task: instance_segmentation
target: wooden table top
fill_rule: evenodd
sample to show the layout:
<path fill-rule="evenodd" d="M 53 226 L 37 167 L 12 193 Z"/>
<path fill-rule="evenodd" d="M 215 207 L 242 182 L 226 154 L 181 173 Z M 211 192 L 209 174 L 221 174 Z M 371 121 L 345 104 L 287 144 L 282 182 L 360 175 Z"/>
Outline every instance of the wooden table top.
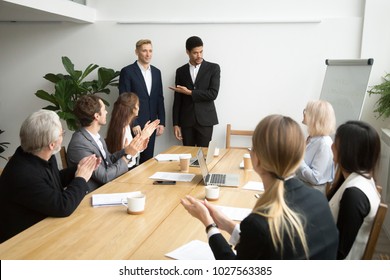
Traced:
<path fill-rule="evenodd" d="M 100 259 L 104 260 L 135 259 L 165 259 L 165 254 L 182 245 L 194 239 L 207 241 L 207 237 L 204 231 L 204 226 L 197 220 L 187 213 L 180 203 L 180 199 L 189 194 L 200 199 L 204 199 L 204 187 L 199 168 L 191 167 L 189 173 L 197 174 L 191 182 L 179 182 L 175 185 L 153 185 L 153 180 L 148 178 L 157 171 L 170 172 L 180 172 L 178 162 L 159 162 L 152 159 L 135 168 L 86 196 L 73 214 L 65 218 L 47 218 L 29 228 L 0 245 L 0 259 L 60 259 Z M 214 158 L 208 166 L 213 172 L 227 172 L 240 174 L 240 188 L 222 187 L 219 200 L 212 203 L 228 206 L 252 208 L 256 200 L 254 191 L 242 190 L 242 186 L 249 181 L 260 181 L 260 177 L 253 171 L 245 171 L 239 168 L 242 157 L 247 151 L 238 149 L 225 150 L 221 148 L 219 156 Z M 146 201 L 145 212 L 140 215 L 128 215 L 124 206 L 99 207 L 91 207 L 91 194 L 131 192 L 132 191 L 141 191 L 146 194 Z M 198 148 L 194 147 L 173 146 L 164 153 L 191 153 L 194 157 Z"/>

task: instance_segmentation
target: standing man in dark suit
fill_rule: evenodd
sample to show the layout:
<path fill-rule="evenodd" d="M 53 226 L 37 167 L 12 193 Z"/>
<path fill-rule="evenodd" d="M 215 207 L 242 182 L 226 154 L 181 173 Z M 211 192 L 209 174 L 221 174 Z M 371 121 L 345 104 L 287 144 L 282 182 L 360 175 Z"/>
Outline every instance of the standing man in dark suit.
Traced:
<path fill-rule="evenodd" d="M 121 70 L 119 82 L 119 93 L 130 92 L 137 94 L 139 101 L 139 110 L 138 117 L 134 122 L 132 129 L 133 134 L 136 135 L 140 133 L 148 121 L 152 121 L 159 119 L 160 123 L 156 130 L 156 132 L 150 137 L 148 146 L 140 155 L 140 164 L 146 161 L 154 156 L 155 135 L 159 136 L 163 134 L 165 125 L 165 112 L 161 73 L 160 70 L 150 64 L 152 57 L 152 44 L 150 40 L 146 39 L 142 39 L 137 42 L 135 52 L 139 59 L 132 64 L 125 67 Z"/>
<path fill-rule="evenodd" d="M 175 82 L 176 86 L 169 88 L 175 91 L 173 107 L 173 123 L 175 136 L 178 140 L 183 141 L 183 145 L 188 146 L 194 146 L 207 147 L 212 138 L 213 126 L 218 124 L 218 119 L 214 101 L 217 98 L 220 84 L 220 68 L 218 64 L 208 62 L 203 59 L 203 43 L 200 37 L 194 36 L 187 39 L 186 44 L 186 52 L 189 58 L 189 62 L 177 69 Z"/>

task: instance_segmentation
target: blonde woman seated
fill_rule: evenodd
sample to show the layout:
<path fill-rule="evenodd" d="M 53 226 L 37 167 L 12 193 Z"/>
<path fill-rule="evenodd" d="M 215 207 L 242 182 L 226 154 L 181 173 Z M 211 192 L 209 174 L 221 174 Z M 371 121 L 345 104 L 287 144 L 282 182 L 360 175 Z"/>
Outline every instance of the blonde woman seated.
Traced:
<path fill-rule="evenodd" d="M 296 173 L 297 177 L 325 194 L 325 187 L 327 182 L 332 182 L 334 175 L 334 169 L 333 156 L 331 148 L 333 141 L 330 135 L 331 135 L 335 132 L 336 120 L 335 114 L 332 105 L 326 101 L 323 100 L 309 101 L 303 112 L 303 119 L 302 123 L 307 126 L 307 130 L 309 135 L 306 142 L 306 149 L 304 159 Z"/>
<path fill-rule="evenodd" d="M 305 147 L 304 142 L 304 136 L 299 125 L 291 118 L 278 115 L 272 115 L 265 118 L 257 125 L 252 139 L 253 147 L 251 151 L 251 156 L 254 169 L 261 177 L 265 191 L 254 206 L 251 214 L 238 224 L 226 217 L 213 205 L 206 201 L 201 201 L 189 196 L 181 200 L 182 204 L 191 215 L 198 219 L 205 225 L 210 245 L 216 259 L 335 259 L 337 251 L 338 233 L 325 196 L 293 177 L 303 157 Z M 231 235 L 230 243 L 235 245 L 236 255 L 219 230 L 225 230 Z"/>
<path fill-rule="evenodd" d="M 113 153 L 116 151 L 120 150 L 129 145 L 132 148 L 130 153 L 126 156 L 129 161 L 128 164 L 128 168 L 135 166 L 140 153 L 147 147 L 149 139 L 159 124 L 159 120 L 155 120 L 151 124 L 150 121 L 146 123 L 142 132 L 133 139 L 131 132 L 130 126 L 134 120 L 138 116 L 139 108 L 139 99 L 137 95 L 133 93 L 123 93 L 118 98 L 114 105 L 107 133 L 106 141 L 107 147 L 109 152 Z M 135 139 L 139 138 L 144 139 L 141 150 L 135 146 Z"/>
<path fill-rule="evenodd" d="M 377 191 L 374 179 L 375 171 L 380 155 L 380 139 L 378 134 L 374 128 L 368 124 L 360 121 L 348 121 L 337 129 L 334 143 L 332 147 L 335 161 L 338 167 L 337 175 L 331 189 L 328 192 L 329 203 L 335 221 L 336 221 L 340 237 L 337 259 L 361 259 L 363 255 L 377 210 L 380 202 L 380 197 Z"/>

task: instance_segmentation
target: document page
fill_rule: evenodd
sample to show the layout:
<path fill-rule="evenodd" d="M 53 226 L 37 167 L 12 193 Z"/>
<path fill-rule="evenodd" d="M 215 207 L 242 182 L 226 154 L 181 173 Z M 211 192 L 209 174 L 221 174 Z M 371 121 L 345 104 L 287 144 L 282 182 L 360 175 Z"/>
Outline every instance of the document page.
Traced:
<path fill-rule="evenodd" d="M 182 173 L 164 172 L 157 172 L 150 177 L 149 176 L 150 179 L 159 180 L 177 181 L 188 182 L 192 181 L 192 180 L 195 176 L 195 174 L 187 173 Z"/>
<path fill-rule="evenodd" d="M 245 184 L 242 188 L 242 189 L 251 190 L 260 191 L 264 191 L 264 186 L 262 182 L 252 181 L 248 181 L 247 184 Z"/>
<path fill-rule="evenodd" d="M 235 207 L 221 206 L 217 205 L 216 207 L 220 210 L 228 217 L 233 220 L 237 221 L 241 221 L 245 218 L 251 213 L 252 209 L 250 208 L 241 208 Z"/>
<path fill-rule="evenodd" d="M 159 155 L 155 156 L 155 159 L 160 162 L 169 161 L 167 162 L 174 161 L 179 161 L 180 156 L 183 155 L 190 155 L 191 157 L 191 154 L 157 154 Z"/>
<path fill-rule="evenodd" d="M 175 259 L 180 260 L 215 260 L 214 256 L 210 247 L 208 243 L 202 241 L 196 240 L 194 240 L 166 254 L 165 256 Z"/>
<path fill-rule="evenodd" d="M 137 192 L 120 193 L 100 194 L 93 194 L 92 197 L 92 206 L 94 207 L 107 206 L 113 206 L 120 205 L 122 204 L 122 200 L 126 200 L 126 204 L 127 202 L 126 198 L 128 197 L 128 196 L 140 194 L 141 192 L 139 191 L 135 191 Z"/>

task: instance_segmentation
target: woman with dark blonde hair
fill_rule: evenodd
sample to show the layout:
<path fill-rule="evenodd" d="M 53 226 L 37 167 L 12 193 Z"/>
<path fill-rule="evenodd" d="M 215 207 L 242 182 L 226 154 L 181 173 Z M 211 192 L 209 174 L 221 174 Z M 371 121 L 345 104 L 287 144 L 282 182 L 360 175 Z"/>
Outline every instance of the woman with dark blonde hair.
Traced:
<path fill-rule="evenodd" d="M 180 201 L 190 214 L 201 221 L 206 227 L 210 246 L 216 259 L 336 259 L 338 233 L 325 197 L 319 192 L 309 187 L 293 176 L 302 160 L 305 148 L 304 137 L 299 125 L 291 118 L 279 115 L 270 115 L 262 120 L 256 127 L 252 140 L 251 156 L 254 169 L 260 176 L 264 185 L 264 193 L 254 206 L 251 214 L 238 224 L 226 217 L 214 206 L 206 201 L 201 201 L 188 196 Z M 218 229 L 227 231 L 231 235 L 230 242 L 235 248 L 237 256 L 233 251 Z"/>
<path fill-rule="evenodd" d="M 133 93 L 124 93 L 119 96 L 114 105 L 107 133 L 106 142 L 108 151 L 112 153 L 122 149 L 133 142 L 133 138 L 131 132 L 130 125 L 138 115 L 139 109 L 139 99 L 137 95 Z M 159 120 L 155 120 L 153 123 L 147 122 L 142 132 L 137 136 L 146 139 L 145 141 L 144 148 L 146 148 L 150 136 L 159 124 Z M 136 164 L 140 151 L 133 149 L 132 153 L 128 155 L 130 156 L 128 166 L 130 168 Z"/>

